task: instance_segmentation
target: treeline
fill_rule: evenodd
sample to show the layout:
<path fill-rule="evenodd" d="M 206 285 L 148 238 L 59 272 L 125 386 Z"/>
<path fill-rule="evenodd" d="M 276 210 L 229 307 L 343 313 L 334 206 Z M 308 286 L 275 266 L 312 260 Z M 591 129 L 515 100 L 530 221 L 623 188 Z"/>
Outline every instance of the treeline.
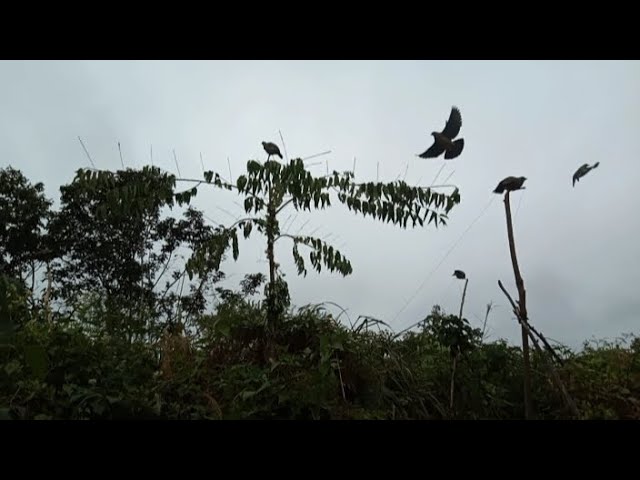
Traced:
<path fill-rule="evenodd" d="M 366 317 L 348 328 L 322 306 L 293 309 L 273 251 L 276 241 L 290 241 L 298 273 L 306 276 L 308 265 L 348 275 L 353 269 L 346 255 L 314 237 L 285 235 L 278 221 L 285 207 L 300 209 L 328 208 L 336 199 L 354 213 L 403 228 L 446 225 L 447 215 L 461 199 L 456 189 L 447 195 L 400 182 L 357 184 L 348 171 L 314 179 L 298 160 L 286 164 L 249 162 L 246 173 L 232 186 L 210 171 L 186 189 L 177 188 L 181 180 L 154 167 L 112 173 L 81 170 L 70 184 L 60 187 L 60 207 L 54 210 L 41 182 L 34 184 L 12 167 L 0 170 L 0 417 L 16 419 L 81 419 L 108 418 L 209 419 L 263 418 L 376 419 L 523 418 L 521 349 L 499 341 L 487 343 L 466 320 L 434 308 L 416 331 L 397 337 Z M 631 337 L 627 342 L 587 346 L 579 353 L 557 348 L 563 364 L 557 370 L 583 418 L 640 418 L 640 342 Z M 240 241 L 256 231 L 265 237 L 269 274 L 248 274 L 235 290 L 221 289 L 224 260 L 240 255 Z M 227 227 L 209 225 L 201 211 L 188 204 L 202 185 L 242 194 L 247 217 Z M 548 377 L 543 357 L 532 351 L 532 398 L 538 418 L 571 418 L 562 398 Z M 456 362 L 455 390 L 451 388 L 453 358 Z"/>

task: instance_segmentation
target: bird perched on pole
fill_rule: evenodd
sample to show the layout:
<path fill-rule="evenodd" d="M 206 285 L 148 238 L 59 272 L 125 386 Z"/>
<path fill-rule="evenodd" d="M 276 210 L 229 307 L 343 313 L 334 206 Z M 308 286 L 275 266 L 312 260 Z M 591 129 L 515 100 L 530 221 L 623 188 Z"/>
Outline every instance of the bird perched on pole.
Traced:
<path fill-rule="evenodd" d="M 500 194 L 506 191 L 512 191 L 517 190 L 524 189 L 523 184 L 527 177 L 517 177 L 509 176 L 502 180 L 497 186 L 493 192 L 499 194 Z"/>
<path fill-rule="evenodd" d="M 462 124 L 461 114 L 458 108 L 454 106 L 451 111 L 449 119 L 448 119 L 442 132 L 432 132 L 431 134 L 434 138 L 434 143 L 424 152 L 418 156 L 421 158 L 436 158 L 444 152 L 444 159 L 448 160 L 458 157 L 462 152 L 464 145 L 464 139 L 452 140 L 459 134 Z"/>
<path fill-rule="evenodd" d="M 283 158 L 277 145 L 273 143 L 269 142 L 264 142 L 263 140 L 262 144 L 264 149 L 268 155 L 269 157 L 277 155 L 278 156 L 282 159 Z"/>
<path fill-rule="evenodd" d="M 453 274 L 457 279 L 466 279 L 466 275 L 463 271 L 459 270 L 455 270 Z"/>
<path fill-rule="evenodd" d="M 575 187 L 575 183 L 581 179 L 583 177 L 590 171 L 598 167 L 600 162 L 596 162 L 595 164 L 591 166 L 588 164 L 583 164 L 574 174 L 572 178 L 573 182 L 573 187 Z"/>

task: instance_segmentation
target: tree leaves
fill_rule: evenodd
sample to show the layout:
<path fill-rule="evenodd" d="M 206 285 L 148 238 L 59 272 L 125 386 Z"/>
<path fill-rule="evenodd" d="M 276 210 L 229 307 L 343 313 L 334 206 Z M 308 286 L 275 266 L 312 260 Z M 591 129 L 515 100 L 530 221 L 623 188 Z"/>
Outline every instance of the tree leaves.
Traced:
<path fill-rule="evenodd" d="M 461 200 L 457 189 L 450 195 L 434 192 L 428 188 L 411 187 L 402 181 L 392 182 L 387 184 L 371 182 L 357 185 L 350 182 L 350 177 L 346 175 L 338 181 L 338 198 L 340 202 L 346 205 L 348 209 L 365 216 L 371 216 L 383 222 L 394 224 L 406 229 L 408 225 L 415 227 L 416 225 L 424 226 L 419 216 L 421 211 L 425 208 L 435 214 L 437 217 L 427 223 L 434 222 L 440 214 L 439 210 L 446 206 L 445 212 L 448 213 Z M 446 222 L 435 222 L 436 227 L 440 224 L 446 224 Z M 423 220 L 427 219 L 425 214 Z M 334 176 L 338 174 L 334 172 Z"/>
<path fill-rule="evenodd" d="M 29 345 L 24 348 L 25 359 L 27 364 L 36 378 L 43 380 L 48 370 L 48 358 L 45 348 L 39 345 Z"/>
<path fill-rule="evenodd" d="M 306 168 L 301 158 L 295 158 L 285 163 L 269 160 L 263 163 L 253 160 L 247 162 L 245 172 L 237 178 L 235 185 L 223 183 L 219 174 L 209 171 L 204 173 L 204 183 L 228 190 L 235 189 L 244 199 L 244 211 L 254 217 L 238 222 L 229 228 L 221 228 L 214 237 L 200 243 L 187 263 L 187 272 L 190 277 L 207 269 L 218 269 L 226 249 L 231 248 L 234 261 L 239 258 L 238 230 L 242 229 L 244 238 L 250 237 L 254 226 L 274 242 L 280 236 L 278 216 L 288 206 L 301 210 L 323 209 L 331 205 L 331 194 L 337 194 L 338 201 L 355 213 L 404 228 L 434 224 L 436 228 L 447 223 L 447 214 L 460 200 L 458 189 L 449 195 L 433 191 L 429 188 L 411 187 L 403 181 L 385 183 L 377 182 L 355 183 L 353 171 L 335 172 L 325 177 L 314 177 Z M 157 198 L 158 186 L 140 179 L 123 185 L 114 173 L 95 171 L 79 171 L 76 178 L 91 191 L 100 191 L 106 200 L 95 206 L 98 216 L 104 218 L 115 215 L 134 215 L 153 206 L 148 200 Z M 291 248 L 298 275 L 307 275 L 306 258 L 318 273 L 322 268 L 345 275 L 352 273 L 352 266 L 342 253 L 317 238 L 296 236 Z M 168 175 L 164 179 L 166 188 L 159 197 L 169 206 L 175 202 L 180 205 L 189 204 L 198 192 L 198 185 L 173 194 L 176 178 Z M 311 249 L 307 258 L 299 250 L 299 244 Z M 161 175 L 157 170 L 156 178 Z"/>
<path fill-rule="evenodd" d="M 292 238 L 294 242 L 293 250 L 294 260 L 298 268 L 298 273 L 306 275 L 306 268 L 304 259 L 299 253 L 298 244 L 305 245 L 313 250 L 309 252 L 309 260 L 316 271 L 320 273 L 324 265 L 330 272 L 337 272 L 345 276 L 351 274 L 353 270 L 351 264 L 344 255 L 332 246 L 326 243 L 320 239 L 308 236 L 296 236 Z"/>
<path fill-rule="evenodd" d="M 232 240 L 232 246 L 233 256 L 234 260 L 237 260 L 239 255 L 239 251 L 237 234 L 234 231 L 230 233 Z"/>

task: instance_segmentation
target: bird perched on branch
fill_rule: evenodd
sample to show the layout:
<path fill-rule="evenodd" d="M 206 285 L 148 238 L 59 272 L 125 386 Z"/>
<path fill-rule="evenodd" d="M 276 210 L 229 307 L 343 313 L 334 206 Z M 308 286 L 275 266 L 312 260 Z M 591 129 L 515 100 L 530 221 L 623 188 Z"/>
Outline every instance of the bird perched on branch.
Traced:
<path fill-rule="evenodd" d="M 262 144 L 264 149 L 268 155 L 269 157 L 277 155 L 278 156 L 282 159 L 283 158 L 277 145 L 273 143 L 269 142 L 264 142 L 263 140 Z"/>
<path fill-rule="evenodd" d="M 506 191 L 512 191 L 522 189 L 524 189 L 523 184 L 527 177 L 517 177 L 509 176 L 502 180 L 497 186 L 493 192 L 499 194 L 501 194 Z"/>
<path fill-rule="evenodd" d="M 457 279 L 466 279 L 466 275 L 463 271 L 459 270 L 455 270 L 453 274 Z"/>
<path fill-rule="evenodd" d="M 600 162 L 596 162 L 595 164 L 591 166 L 588 164 L 583 164 L 574 174 L 572 178 L 573 182 L 573 187 L 575 187 L 575 183 L 581 179 L 583 177 L 590 171 L 598 167 Z"/>
<path fill-rule="evenodd" d="M 444 158 L 448 160 L 458 157 L 462 152 L 464 145 L 464 139 L 453 140 L 458 134 L 462 125 L 462 121 L 461 114 L 458 108 L 454 106 L 451 111 L 449 119 L 448 119 L 442 132 L 432 132 L 431 134 L 434 138 L 434 143 L 424 152 L 418 156 L 421 158 L 436 158 L 444 152 Z"/>

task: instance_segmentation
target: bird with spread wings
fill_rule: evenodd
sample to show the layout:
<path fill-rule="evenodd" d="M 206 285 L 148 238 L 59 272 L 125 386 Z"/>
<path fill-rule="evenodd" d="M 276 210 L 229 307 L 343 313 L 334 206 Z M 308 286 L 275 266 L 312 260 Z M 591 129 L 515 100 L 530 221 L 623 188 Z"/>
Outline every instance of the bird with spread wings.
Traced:
<path fill-rule="evenodd" d="M 434 138 L 434 143 L 424 152 L 418 156 L 421 158 L 435 158 L 444 153 L 444 159 L 447 160 L 458 157 L 461 153 L 464 146 L 464 139 L 453 140 L 459 134 L 462 124 L 462 120 L 460 110 L 454 106 L 442 132 L 432 132 L 431 134 Z"/>
<path fill-rule="evenodd" d="M 580 167 L 578 169 L 574 174 L 572 178 L 573 182 L 573 187 L 575 187 L 575 183 L 577 182 L 583 177 L 590 171 L 598 167 L 600 162 L 596 162 L 595 164 L 591 166 L 588 164 L 584 164 Z"/>

